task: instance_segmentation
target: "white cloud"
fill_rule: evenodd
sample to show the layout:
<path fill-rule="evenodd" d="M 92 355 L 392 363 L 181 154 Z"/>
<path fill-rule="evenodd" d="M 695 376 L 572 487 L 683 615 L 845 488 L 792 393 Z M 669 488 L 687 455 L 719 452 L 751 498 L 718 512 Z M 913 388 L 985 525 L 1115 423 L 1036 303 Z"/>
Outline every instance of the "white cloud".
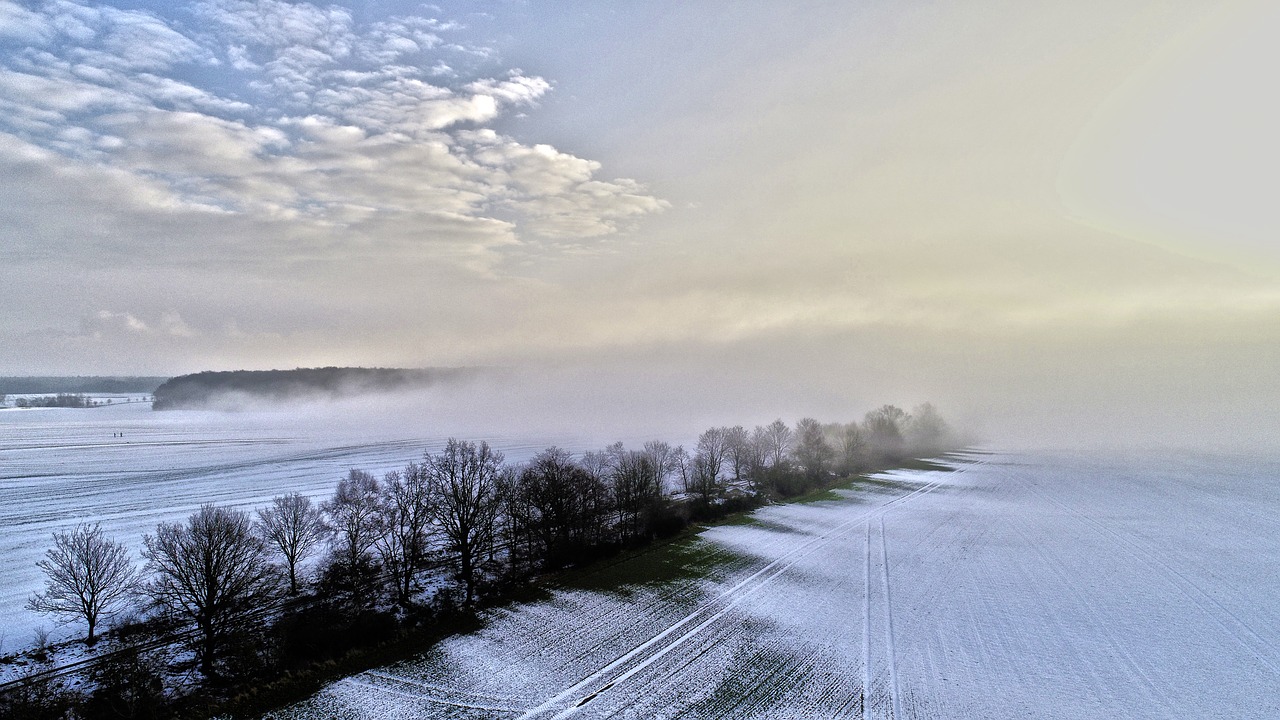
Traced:
<path fill-rule="evenodd" d="M 196 267 L 214 260 L 339 263 L 355 258 L 410 258 L 489 275 L 523 235 L 583 239 L 618 232 L 632 220 L 666 207 L 634 181 L 600 179 L 601 164 L 544 145 L 522 143 L 485 127 L 510 113 L 536 104 L 553 86 L 544 78 L 514 70 L 461 76 L 445 59 L 464 51 L 474 58 L 491 57 L 492 50 L 443 41 L 457 26 L 431 18 L 395 17 L 363 25 L 345 9 L 302 3 L 209 0 L 194 7 L 202 32 L 188 33 L 157 15 L 62 0 L 31 11 L 0 0 L 0 17 L 13 20 L 7 35 L 23 46 L 0 56 L 0 197 L 11 199 L 25 239 L 11 248 L 20 258 L 67 252 L 88 263 L 155 262 Z M 80 198 L 55 217 L 44 215 L 39 197 Z M 147 327 L 179 326 L 153 317 Z"/>
<path fill-rule="evenodd" d="M 151 328 L 147 324 L 130 313 L 114 312 L 107 310 L 101 310 L 82 321 L 81 328 L 82 334 L 98 338 L 111 335 L 130 334 L 144 334 L 150 332 Z"/>
<path fill-rule="evenodd" d="M 334 57 L 342 57 L 349 53 L 355 41 L 353 17 L 347 10 L 334 6 L 323 8 L 306 2 L 294 3 L 277 0 L 209 0 L 195 4 L 193 8 L 199 18 L 211 23 L 216 33 L 238 44 L 268 48 L 309 47 Z"/>
<path fill-rule="evenodd" d="M 49 19 L 42 14 L 29 10 L 10 0 L 0 0 L 0 38 L 7 38 L 34 45 L 42 45 L 50 41 L 54 36 L 56 31 Z"/>

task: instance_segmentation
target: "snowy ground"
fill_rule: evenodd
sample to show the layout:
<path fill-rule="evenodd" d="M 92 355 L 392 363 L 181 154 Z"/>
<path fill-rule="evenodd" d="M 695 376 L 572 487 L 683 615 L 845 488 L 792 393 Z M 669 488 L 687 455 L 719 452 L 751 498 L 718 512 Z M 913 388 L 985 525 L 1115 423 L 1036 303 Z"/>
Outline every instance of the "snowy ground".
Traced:
<path fill-rule="evenodd" d="M 378 413 L 348 406 L 274 412 L 152 412 L 147 402 L 126 402 L 130 397 L 114 396 L 112 405 L 88 409 L 0 409 L 0 655 L 30 646 L 35 628 L 45 626 L 55 640 L 83 632 L 80 626 L 56 627 L 53 620 L 23 610 L 27 596 L 43 587 L 43 578 L 36 564 L 51 544 L 51 533 L 72 528 L 79 521 L 100 521 L 108 534 L 128 546 L 137 560 L 143 534 L 154 532 L 157 522 L 183 519 L 206 501 L 250 510 L 265 505 L 275 496 L 296 491 L 320 500 L 331 495 L 338 481 L 352 466 L 380 474 L 420 458 L 424 450 L 438 450 L 453 428 L 424 416 L 414 422 L 379 423 L 372 420 Z M 512 460 L 523 460 L 554 442 L 577 449 L 578 444 L 566 439 L 484 435 L 466 439 L 487 439 Z M 418 436 L 406 428 L 423 428 Z"/>
<path fill-rule="evenodd" d="M 749 524 L 717 527 L 682 551 L 692 572 L 611 591 L 559 589 L 546 601 L 495 612 L 480 632 L 447 640 L 415 660 L 340 680 L 277 718 L 545 718 L 562 717 L 815 718 L 1280 718 L 1280 533 L 1280 463 L 1249 458 L 1179 454 L 1099 458 L 1082 456 L 982 456 L 952 472 L 896 473 L 891 483 L 849 492 L 837 501 L 766 508 Z"/>

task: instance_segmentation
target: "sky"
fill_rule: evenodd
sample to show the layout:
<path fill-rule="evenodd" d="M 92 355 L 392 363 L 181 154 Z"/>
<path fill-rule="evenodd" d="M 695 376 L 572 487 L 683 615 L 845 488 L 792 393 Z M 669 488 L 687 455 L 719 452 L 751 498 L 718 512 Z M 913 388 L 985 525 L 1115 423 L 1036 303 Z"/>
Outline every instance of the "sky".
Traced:
<path fill-rule="evenodd" d="M 1267 2 L 827 2 L 581 3 L 528 0 L 332 3 L 224 0 L 189 2 L 0 2 L 0 374 L 177 374 L 205 369 L 473 365 L 536 370 L 544 381 L 526 400 L 713 421 L 811 415 L 843 420 L 881 403 L 936 402 L 950 418 L 996 437 L 1273 437 L 1279 428 L 1280 250 L 1275 204 L 1280 101 L 1272 89 L 1280 11 Z"/>

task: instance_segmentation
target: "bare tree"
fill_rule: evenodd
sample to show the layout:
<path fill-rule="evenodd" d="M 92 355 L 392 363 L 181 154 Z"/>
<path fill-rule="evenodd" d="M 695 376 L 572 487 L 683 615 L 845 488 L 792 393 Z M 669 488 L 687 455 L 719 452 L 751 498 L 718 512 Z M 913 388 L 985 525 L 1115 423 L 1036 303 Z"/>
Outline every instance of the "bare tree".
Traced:
<path fill-rule="evenodd" d="M 844 473 L 850 474 L 858 470 L 862 465 L 866 447 L 866 438 L 856 422 L 852 422 L 844 426 L 839 436 L 839 462 L 841 469 Z"/>
<path fill-rule="evenodd" d="M 213 676 L 218 652 L 229 637 L 248 626 L 252 612 L 273 596 L 277 587 L 275 568 L 268 562 L 266 545 L 252 526 L 249 513 L 205 504 L 184 523 L 160 523 L 154 535 L 144 536 L 146 571 L 151 578 L 145 587 L 146 594 L 164 610 L 195 622 L 199 633 L 194 649 L 203 674 Z"/>
<path fill-rule="evenodd" d="M 751 440 L 748 431 L 742 426 L 734 426 L 726 430 L 727 455 L 733 470 L 734 482 L 740 482 L 745 472 L 749 469 L 751 457 Z"/>
<path fill-rule="evenodd" d="M 321 506 L 334 533 L 331 540 L 334 559 L 354 577 L 369 565 L 369 553 L 379 534 L 380 497 L 377 479 L 369 472 L 351 468 L 347 477 L 340 481 L 333 497 Z"/>
<path fill-rule="evenodd" d="M 426 467 L 411 462 L 402 473 L 394 471 L 386 474 L 381 487 L 381 513 L 382 531 L 375 542 L 384 567 L 395 581 L 397 599 L 402 604 L 407 603 L 411 593 L 413 578 L 421 570 L 427 556 L 433 513 L 431 490 Z"/>
<path fill-rule="evenodd" d="M 709 455 L 705 452 L 700 450 L 697 455 L 693 458 L 690 476 L 690 491 L 697 493 L 703 501 L 709 503 L 711 499 L 719 491 L 718 473 L 715 465 Z"/>
<path fill-rule="evenodd" d="M 451 438 L 439 455 L 425 455 L 424 465 L 434 502 L 433 510 L 448 550 L 457 556 L 460 577 L 465 585 L 466 602 L 469 606 L 474 600 L 476 562 L 489 551 L 496 533 L 496 519 L 499 506 L 499 482 L 503 472 L 503 456 L 483 442 L 479 445 Z"/>
<path fill-rule="evenodd" d="M 658 485 L 656 491 L 658 495 L 664 495 L 667 489 L 666 482 L 668 477 L 679 472 L 679 464 L 676 454 L 676 449 L 666 442 L 659 440 L 646 441 L 643 447 L 643 451 L 649 459 L 653 466 L 656 473 L 656 481 Z"/>
<path fill-rule="evenodd" d="M 611 451 L 611 448 L 607 447 L 604 451 L 586 451 L 576 463 L 597 479 L 603 480 L 611 474 L 617 459 Z"/>
<path fill-rule="evenodd" d="M 92 645 L 96 640 L 95 631 L 100 619 L 124 605 L 137 577 L 125 547 L 104 535 L 98 523 L 79 525 L 70 532 L 53 533 L 54 545 L 37 565 L 46 575 L 45 592 L 32 595 L 27 602 L 27 609 L 72 620 L 84 620 L 88 628 L 85 643 Z"/>
<path fill-rule="evenodd" d="M 675 471 L 679 473 L 682 488 L 687 492 L 690 487 L 690 472 L 691 460 L 690 456 L 682 445 L 676 447 L 672 454 L 672 465 Z"/>
<path fill-rule="evenodd" d="M 695 451 L 695 458 L 701 458 L 704 467 L 698 471 L 704 475 L 709 472 L 713 480 L 718 480 L 723 463 L 729 452 L 729 436 L 728 429 L 723 427 L 714 427 L 707 430 L 699 437 Z"/>
<path fill-rule="evenodd" d="M 295 493 L 273 498 L 271 507 L 258 510 L 259 526 L 263 539 L 285 559 L 289 581 L 290 594 L 296 595 L 298 591 L 296 568 L 298 563 L 310 554 L 318 544 L 327 537 L 329 531 L 321 512 L 308 497 Z"/>
<path fill-rule="evenodd" d="M 794 452 L 796 460 L 811 481 L 822 480 L 829 471 L 835 453 L 826 440 L 821 424 L 813 418 L 804 418 L 797 423 L 795 434 L 795 445 Z"/>
<path fill-rule="evenodd" d="M 762 438 L 765 455 L 765 462 L 770 466 L 776 466 L 782 464 L 790 451 L 793 440 L 792 430 L 779 418 L 763 429 Z"/>
<path fill-rule="evenodd" d="M 614 505 L 618 515 L 618 529 L 624 540 L 636 537 L 640 534 L 644 512 L 659 495 L 660 483 L 657 479 L 657 470 L 649 455 L 641 451 L 629 451 L 621 454 L 612 475 L 612 485 Z"/>

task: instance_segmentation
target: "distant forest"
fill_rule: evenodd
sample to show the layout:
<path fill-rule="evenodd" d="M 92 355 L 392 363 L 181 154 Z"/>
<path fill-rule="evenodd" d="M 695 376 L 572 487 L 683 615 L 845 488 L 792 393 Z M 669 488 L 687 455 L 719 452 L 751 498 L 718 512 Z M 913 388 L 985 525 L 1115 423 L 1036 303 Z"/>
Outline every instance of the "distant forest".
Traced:
<path fill-rule="evenodd" d="M 48 376 L 44 377 L 0 377 L 0 395 L 39 394 L 53 395 L 58 394 L 100 394 L 153 393 L 157 387 L 166 381 L 167 377 L 127 377 L 77 376 L 71 377 Z"/>
<path fill-rule="evenodd" d="M 323 367 L 288 370 L 203 372 L 171 378 L 154 390 L 154 410 L 193 409 L 230 405 L 244 400 L 277 403 L 317 398 L 332 399 L 368 392 L 386 392 L 426 386 L 467 377 L 476 373 L 474 369 L 456 368 L 401 369 L 390 368 Z"/>

